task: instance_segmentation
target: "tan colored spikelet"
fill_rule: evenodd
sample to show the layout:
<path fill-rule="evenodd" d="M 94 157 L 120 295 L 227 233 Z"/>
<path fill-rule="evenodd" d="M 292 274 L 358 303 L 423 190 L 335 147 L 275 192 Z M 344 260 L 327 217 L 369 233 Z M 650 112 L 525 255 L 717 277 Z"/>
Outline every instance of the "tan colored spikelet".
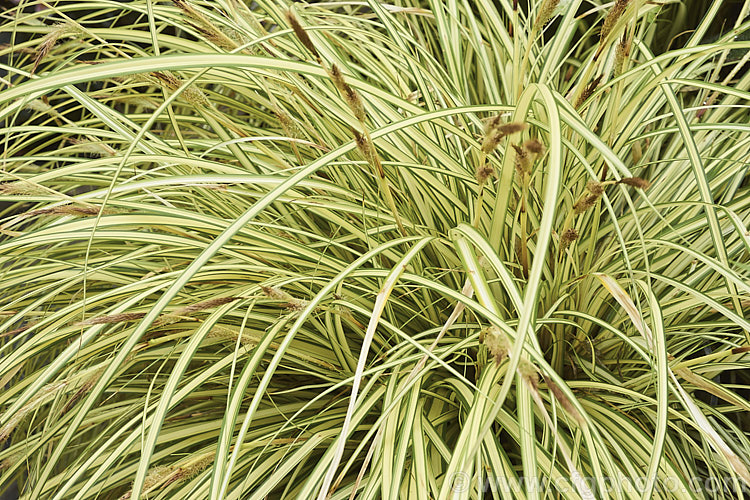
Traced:
<path fill-rule="evenodd" d="M 54 26 L 52 31 L 45 36 L 37 49 L 35 58 L 31 73 L 34 74 L 42 60 L 48 55 L 50 51 L 61 37 L 70 33 L 74 33 L 79 31 L 76 26 L 70 23 L 62 23 Z"/>
<path fill-rule="evenodd" d="M 498 127 L 497 127 L 484 136 L 484 140 L 482 142 L 482 152 L 486 154 L 492 153 L 497 147 L 497 146 L 504 137 L 509 134 L 505 133 Z"/>
<path fill-rule="evenodd" d="M 276 287 L 261 286 L 263 293 L 268 297 L 274 300 L 288 300 L 293 297 L 289 294 Z"/>
<path fill-rule="evenodd" d="M 196 312 L 217 307 L 237 300 L 241 297 L 220 297 L 207 300 L 181 308 L 175 311 L 175 314 L 185 315 L 189 315 Z"/>
<path fill-rule="evenodd" d="M 597 89 L 604 75 L 599 75 L 586 86 L 583 91 L 578 97 L 574 105 L 576 109 L 580 108 L 582 104 L 586 102 Z"/>
<path fill-rule="evenodd" d="M 591 194 L 580 199 L 574 206 L 574 214 L 578 215 L 586 211 L 595 205 L 599 199 L 600 195 Z"/>
<path fill-rule="evenodd" d="M 184 320 L 191 320 L 194 313 L 204 310 L 217 307 L 224 304 L 237 300 L 241 297 L 221 297 L 219 298 L 209 299 L 205 301 L 175 309 L 175 310 L 169 313 L 163 314 L 156 319 L 153 323 L 153 327 L 160 327 Z"/>
<path fill-rule="evenodd" d="M 182 80 L 169 71 L 156 71 L 150 73 L 150 76 L 170 91 L 173 92 L 177 91 L 182 85 Z M 182 90 L 181 97 L 183 98 L 188 102 L 192 104 L 204 107 L 210 107 L 208 99 L 200 89 L 193 84 Z"/>
<path fill-rule="evenodd" d="M 645 190 L 650 187 L 650 182 L 644 179 L 637 177 L 629 177 L 621 179 L 618 183 L 625 184 L 636 188 Z"/>
<path fill-rule="evenodd" d="M 624 12 L 630 0 L 615 0 L 615 3 L 605 19 L 603 23 L 600 35 L 600 48 L 605 43 L 612 30 Z"/>
<path fill-rule="evenodd" d="M 321 58 L 312 41 L 306 31 L 301 25 L 292 10 L 287 10 L 285 15 L 296 36 L 305 48 L 320 62 Z"/>
<path fill-rule="evenodd" d="M 158 488 L 163 488 L 173 483 L 179 483 L 194 476 L 207 468 L 214 460 L 215 456 L 215 452 L 207 452 L 184 460 L 179 465 L 175 464 L 169 465 L 160 465 L 151 468 L 146 476 L 141 494 L 153 491 Z M 132 490 L 119 498 L 122 500 L 132 498 Z"/>
<path fill-rule="evenodd" d="M 487 120 L 485 124 L 484 131 L 484 135 L 488 135 L 503 123 L 501 115 L 495 115 Z"/>
<path fill-rule="evenodd" d="M 627 35 L 627 32 L 624 32 L 616 48 L 615 58 L 614 73 L 615 77 L 619 76 L 623 71 L 626 58 L 629 56 L 630 50 L 630 40 Z"/>
<path fill-rule="evenodd" d="M 194 105 L 205 107 L 210 107 L 210 103 L 207 97 L 200 88 L 193 84 L 184 89 L 181 95 L 186 101 Z"/>
<path fill-rule="evenodd" d="M 495 176 L 495 170 L 489 163 L 485 163 L 485 164 L 479 167 L 476 172 L 476 178 L 479 184 L 483 184 L 487 182 L 489 178 Z"/>
<path fill-rule="evenodd" d="M 26 213 L 25 216 L 46 215 L 67 215 L 80 217 L 93 216 L 98 215 L 100 210 L 99 207 L 79 206 L 74 206 L 67 205 L 41 209 L 34 210 Z"/>
<path fill-rule="evenodd" d="M 363 104 L 359 95 L 346 81 L 339 67 L 335 64 L 332 64 L 330 71 L 330 75 L 335 85 L 339 91 L 357 119 L 363 124 L 365 120 L 365 113 Z"/>
<path fill-rule="evenodd" d="M 25 103 L 25 108 L 34 111 L 41 112 L 45 113 L 53 111 L 53 109 L 51 105 L 45 102 L 41 99 L 34 99 Z"/>
<path fill-rule="evenodd" d="M 578 239 L 579 236 L 578 231 L 572 228 L 569 228 L 563 232 L 561 237 L 560 244 L 561 251 L 563 251 L 569 247 L 571 243 Z"/>
<path fill-rule="evenodd" d="M 526 124 L 522 123 L 505 123 L 489 127 L 485 134 L 481 148 L 482 152 L 488 154 L 495 150 L 501 140 L 505 137 L 522 131 L 526 128 Z"/>
<path fill-rule="evenodd" d="M 296 124 L 291 117 L 287 112 L 276 105 L 274 105 L 273 110 L 274 115 L 278 118 L 284 132 L 288 137 L 297 137 L 298 133 L 298 128 Z"/>
<path fill-rule="evenodd" d="M 117 152 L 103 141 L 95 141 L 84 139 L 68 138 L 67 141 L 77 146 L 81 150 L 85 152 L 104 157 L 114 156 Z"/>
<path fill-rule="evenodd" d="M 595 181 L 590 181 L 592 182 L 588 182 L 586 187 L 589 192 L 593 195 L 600 196 L 604 193 L 604 189 L 603 185 L 599 182 Z"/>
<path fill-rule="evenodd" d="M 181 83 L 180 79 L 175 76 L 174 74 L 169 71 L 155 71 L 150 73 L 150 77 L 151 76 L 161 83 L 168 89 L 171 91 L 175 91 L 180 87 Z"/>
<path fill-rule="evenodd" d="M 501 125 L 497 128 L 498 132 L 504 136 L 511 135 L 523 131 L 528 127 L 525 123 L 512 122 Z"/>
<path fill-rule="evenodd" d="M 512 144 L 512 146 L 516 152 L 515 161 L 515 165 L 517 172 L 521 175 L 529 174 L 531 171 L 531 166 L 532 162 L 530 153 L 525 147 Z"/>
<path fill-rule="evenodd" d="M 535 21 L 535 28 L 539 29 L 545 25 L 553 16 L 559 4 L 560 0 L 544 0 L 538 12 L 537 17 Z"/>
<path fill-rule="evenodd" d="M 83 327 L 84 326 L 102 324 L 106 324 L 126 322 L 134 321 L 143 318 L 147 313 L 121 313 L 119 314 L 115 314 L 91 318 L 75 324 Z"/>
<path fill-rule="evenodd" d="M 234 343 L 240 338 L 240 342 L 244 345 L 257 345 L 259 341 L 259 337 L 244 332 L 240 335 L 240 332 L 232 328 L 216 324 L 207 335 L 207 338 L 213 338 L 230 341 Z M 278 347 L 278 343 L 271 343 L 271 347 Z"/>
<path fill-rule="evenodd" d="M 308 305 L 309 301 L 302 299 L 295 298 L 290 294 L 281 290 L 276 287 L 261 286 L 262 289 L 265 295 L 274 300 L 283 301 L 285 302 L 284 306 L 291 311 L 301 311 Z"/>
<path fill-rule="evenodd" d="M 0 430 L 0 443 L 3 443 L 12 433 L 16 427 L 27 415 L 41 406 L 53 398 L 55 394 L 64 388 L 68 384 L 67 380 L 64 380 L 56 382 L 48 383 L 39 390 L 29 402 L 28 402 L 13 415 Z"/>
<path fill-rule="evenodd" d="M 492 326 L 484 330 L 484 343 L 494 358 L 495 362 L 499 365 L 508 355 L 512 347 L 508 338 L 500 329 L 495 326 Z"/>
<path fill-rule="evenodd" d="M 370 164 L 373 164 L 375 160 L 374 157 L 374 151 L 370 142 L 365 135 L 354 129 L 351 130 L 354 136 L 357 147 L 360 152 Z"/>
<path fill-rule="evenodd" d="M 530 385 L 533 390 L 538 390 L 539 378 L 538 370 L 536 368 L 532 363 L 522 358 L 518 366 L 518 372 L 525 381 Z"/>
<path fill-rule="evenodd" d="M 49 194 L 45 190 L 35 183 L 21 180 L 13 182 L 0 184 L 0 194 L 11 195 L 36 195 Z"/>
<path fill-rule="evenodd" d="M 192 26 L 201 33 L 210 41 L 223 49 L 230 51 L 235 49 L 239 46 L 235 41 L 220 29 L 215 26 L 207 17 L 184 0 L 172 0 L 175 5 L 190 19 L 193 21 Z"/>
<path fill-rule="evenodd" d="M 531 153 L 538 155 L 544 154 L 545 148 L 543 144 L 536 138 L 533 138 L 528 140 L 523 143 L 523 147 Z"/>
<path fill-rule="evenodd" d="M 80 387 L 69 399 L 61 411 L 61 414 L 65 414 L 95 385 L 99 378 L 105 370 L 105 366 L 103 366 L 95 371 L 85 379 L 84 383 Z"/>

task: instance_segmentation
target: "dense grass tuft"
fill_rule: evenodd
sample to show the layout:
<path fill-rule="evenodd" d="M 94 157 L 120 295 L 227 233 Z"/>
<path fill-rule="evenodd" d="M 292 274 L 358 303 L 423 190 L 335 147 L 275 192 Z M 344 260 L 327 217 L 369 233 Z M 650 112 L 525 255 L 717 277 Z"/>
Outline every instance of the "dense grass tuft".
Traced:
<path fill-rule="evenodd" d="M 397 499 L 512 498 L 735 498 L 750 490 L 750 320 L 750 143 L 749 2 L 728 19 L 729 2 L 713 1 L 695 25 L 680 5 L 640 0 L 355 2 L 86 0 L 23 3 L 3 13 L 0 92 L 0 387 L 0 492 L 17 486 L 23 498 Z"/>

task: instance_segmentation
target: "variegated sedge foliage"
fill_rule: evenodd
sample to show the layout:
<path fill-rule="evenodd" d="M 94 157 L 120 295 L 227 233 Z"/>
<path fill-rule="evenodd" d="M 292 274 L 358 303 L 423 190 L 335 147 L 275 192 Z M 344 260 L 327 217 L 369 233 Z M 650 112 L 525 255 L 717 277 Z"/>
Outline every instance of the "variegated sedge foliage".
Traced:
<path fill-rule="evenodd" d="M 286 2 L 104 0 L 44 4 L 45 9 L 8 10 L 2 23 L 15 42 L 3 47 L 0 250 L 0 491 L 17 486 L 23 498 L 672 498 L 715 498 L 718 483 L 727 497 L 748 487 L 748 312 L 749 307 L 748 88 L 747 2 L 728 25 L 719 18 L 729 2 L 713 1 L 704 17 L 666 50 L 653 43 L 662 24 L 680 19 L 676 6 L 650 2 L 515 1 L 335 2 L 306 4 Z"/>

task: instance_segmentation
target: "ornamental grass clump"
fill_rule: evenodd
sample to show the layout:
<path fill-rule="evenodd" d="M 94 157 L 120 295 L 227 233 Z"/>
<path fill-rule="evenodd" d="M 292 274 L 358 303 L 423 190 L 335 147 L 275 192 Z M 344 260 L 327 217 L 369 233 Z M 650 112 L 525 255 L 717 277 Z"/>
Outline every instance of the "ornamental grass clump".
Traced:
<path fill-rule="evenodd" d="M 241 499 L 742 498 L 750 493 L 750 310 L 749 55 L 747 6 L 728 1 L 675 3 L 642 1 L 317 2 L 209 0 L 31 2 L 3 11 L 0 87 L 0 491 L 35 499 L 154 498 Z"/>

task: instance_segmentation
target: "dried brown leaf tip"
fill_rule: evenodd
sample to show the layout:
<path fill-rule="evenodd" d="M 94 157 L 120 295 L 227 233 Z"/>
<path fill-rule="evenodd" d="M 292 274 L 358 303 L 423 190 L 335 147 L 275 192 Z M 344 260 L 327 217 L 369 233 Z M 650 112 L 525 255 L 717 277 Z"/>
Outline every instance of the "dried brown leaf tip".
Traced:
<path fill-rule="evenodd" d="M 644 179 L 637 177 L 629 177 L 621 179 L 618 183 L 625 184 L 636 188 L 645 190 L 649 188 L 650 182 Z"/>
<path fill-rule="evenodd" d="M 580 426 L 585 425 L 585 421 L 581 415 L 564 392 L 560 388 L 556 383 L 547 376 L 543 375 L 544 380 L 549 390 L 565 410 L 567 412 L 573 417 Z"/>
<path fill-rule="evenodd" d="M 320 56 L 306 31 L 301 25 L 295 15 L 291 10 L 287 10 L 285 15 L 296 36 L 307 50 L 319 61 L 321 60 Z"/>

